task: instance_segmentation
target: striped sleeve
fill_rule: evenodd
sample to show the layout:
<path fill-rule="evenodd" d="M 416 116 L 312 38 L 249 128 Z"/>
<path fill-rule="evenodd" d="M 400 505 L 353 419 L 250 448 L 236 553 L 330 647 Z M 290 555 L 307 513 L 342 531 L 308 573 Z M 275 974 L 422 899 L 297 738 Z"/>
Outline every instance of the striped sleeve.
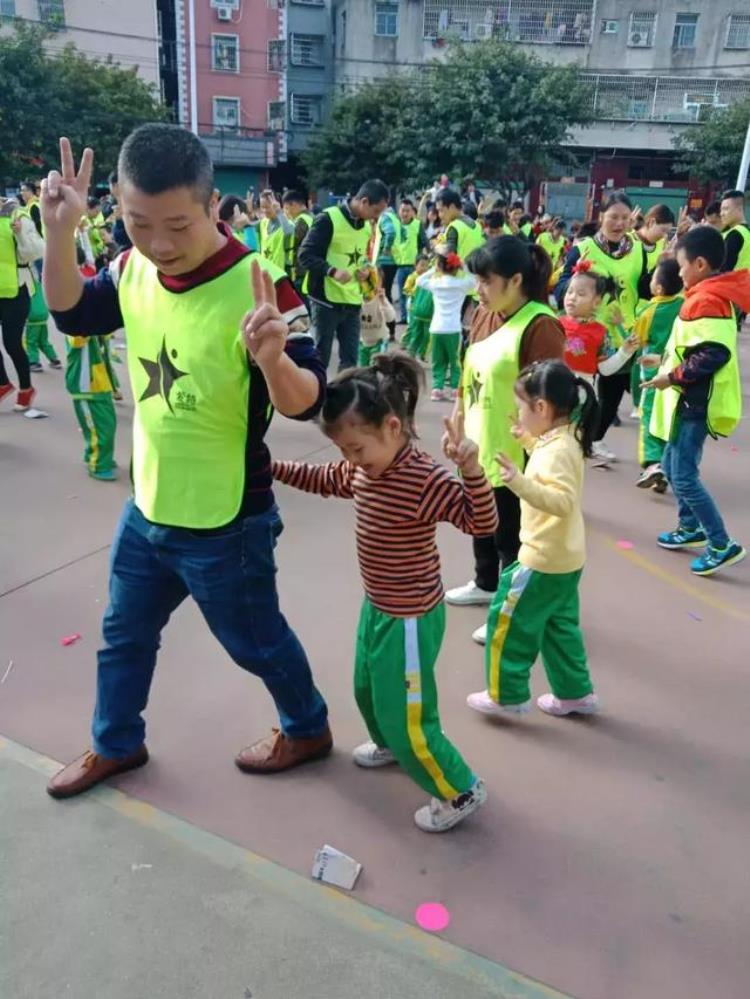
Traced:
<path fill-rule="evenodd" d="M 353 466 L 346 461 L 316 465 L 300 462 L 274 461 L 271 466 L 274 479 L 299 490 L 327 497 L 353 498 L 354 494 L 352 486 Z"/>
<path fill-rule="evenodd" d="M 462 482 L 442 466 L 436 466 L 425 482 L 418 516 L 420 520 L 430 523 L 449 522 L 465 533 L 480 537 L 493 534 L 498 527 L 498 515 L 492 487 L 483 474 L 476 476 L 465 476 Z"/>

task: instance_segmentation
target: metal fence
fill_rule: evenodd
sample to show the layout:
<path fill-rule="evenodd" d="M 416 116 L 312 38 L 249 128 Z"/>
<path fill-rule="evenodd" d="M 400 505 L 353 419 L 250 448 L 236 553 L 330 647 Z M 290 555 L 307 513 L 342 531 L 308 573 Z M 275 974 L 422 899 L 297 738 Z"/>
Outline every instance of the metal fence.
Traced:
<path fill-rule="evenodd" d="M 529 44 L 585 45 L 590 42 L 595 10 L 595 0 L 424 0 L 423 35 L 426 39 L 457 39 L 472 41 L 493 38 Z"/>
<path fill-rule="evenodd" d="M 647 77 L 642 76 L 582 74 L 582 79 L 589 85 L 592 107 L 598 119 L 686 123 L 704 120 L 711 109 L 726 107 L 750 97 L 750 79 L 729 78 Z"/>

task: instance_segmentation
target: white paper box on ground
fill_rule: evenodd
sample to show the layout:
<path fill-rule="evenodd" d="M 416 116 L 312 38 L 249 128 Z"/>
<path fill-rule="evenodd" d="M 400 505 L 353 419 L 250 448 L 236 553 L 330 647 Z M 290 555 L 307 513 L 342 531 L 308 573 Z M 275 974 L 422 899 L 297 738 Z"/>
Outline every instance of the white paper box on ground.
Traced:
<path fill-rule="evenodd" d="M 312 877 L 317 880 L 349 890 L 353 888 L 362 869 L 362 865 L 352 858 L 333 847 L 327 844 L 316 852 L 312 872 Z"/>

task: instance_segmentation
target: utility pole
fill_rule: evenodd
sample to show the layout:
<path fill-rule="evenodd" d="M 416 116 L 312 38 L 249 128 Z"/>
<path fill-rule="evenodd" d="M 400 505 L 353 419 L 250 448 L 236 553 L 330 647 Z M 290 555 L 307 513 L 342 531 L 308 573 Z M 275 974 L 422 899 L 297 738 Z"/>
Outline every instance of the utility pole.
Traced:
<path fill-rule="evenodd" d="M 197 80 L 196 63 L 195 12 L 195 0 L 188 0 L 189 26 L 189 61 L 190 83 L 190 124 L 191 130 L 194 134 L 198 134 Z"/>
<path fill-rule="evenodd" d="M 743 152 L 736 185 L 736 189 L 744 192 L 747 184 L 748 172 L 750 168 L 750 123 L 749 121 L 745 140 Z"/>

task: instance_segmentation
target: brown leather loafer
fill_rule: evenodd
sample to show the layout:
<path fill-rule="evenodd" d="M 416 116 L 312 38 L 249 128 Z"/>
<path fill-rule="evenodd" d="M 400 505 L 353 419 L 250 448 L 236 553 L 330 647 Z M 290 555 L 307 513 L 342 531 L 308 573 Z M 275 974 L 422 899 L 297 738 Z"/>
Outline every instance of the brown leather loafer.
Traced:
<path fill-rule="evenodd" d="M 291 739 L 278 729 L 274 728 L 269 736 L 242 750 L 235 759 L 236 766 L 244 772 L 255 773 L 273 773 L 283 771 L 326 756 L 331 752 L 333 745 L 332 735 L 328 727 L 319 737 L 304 739 Z"/>
<path fill-rule="evenodd" d="M 120 760 L 107 758 L 89 750 L 57 773 L 47 785 L 47 792 L 54 798 L 68 798 L 82 793 L 108 778 L 142 766 L 148 762 L 149 756 L 146 746 L 144 745 L 134 753 Z"/>

